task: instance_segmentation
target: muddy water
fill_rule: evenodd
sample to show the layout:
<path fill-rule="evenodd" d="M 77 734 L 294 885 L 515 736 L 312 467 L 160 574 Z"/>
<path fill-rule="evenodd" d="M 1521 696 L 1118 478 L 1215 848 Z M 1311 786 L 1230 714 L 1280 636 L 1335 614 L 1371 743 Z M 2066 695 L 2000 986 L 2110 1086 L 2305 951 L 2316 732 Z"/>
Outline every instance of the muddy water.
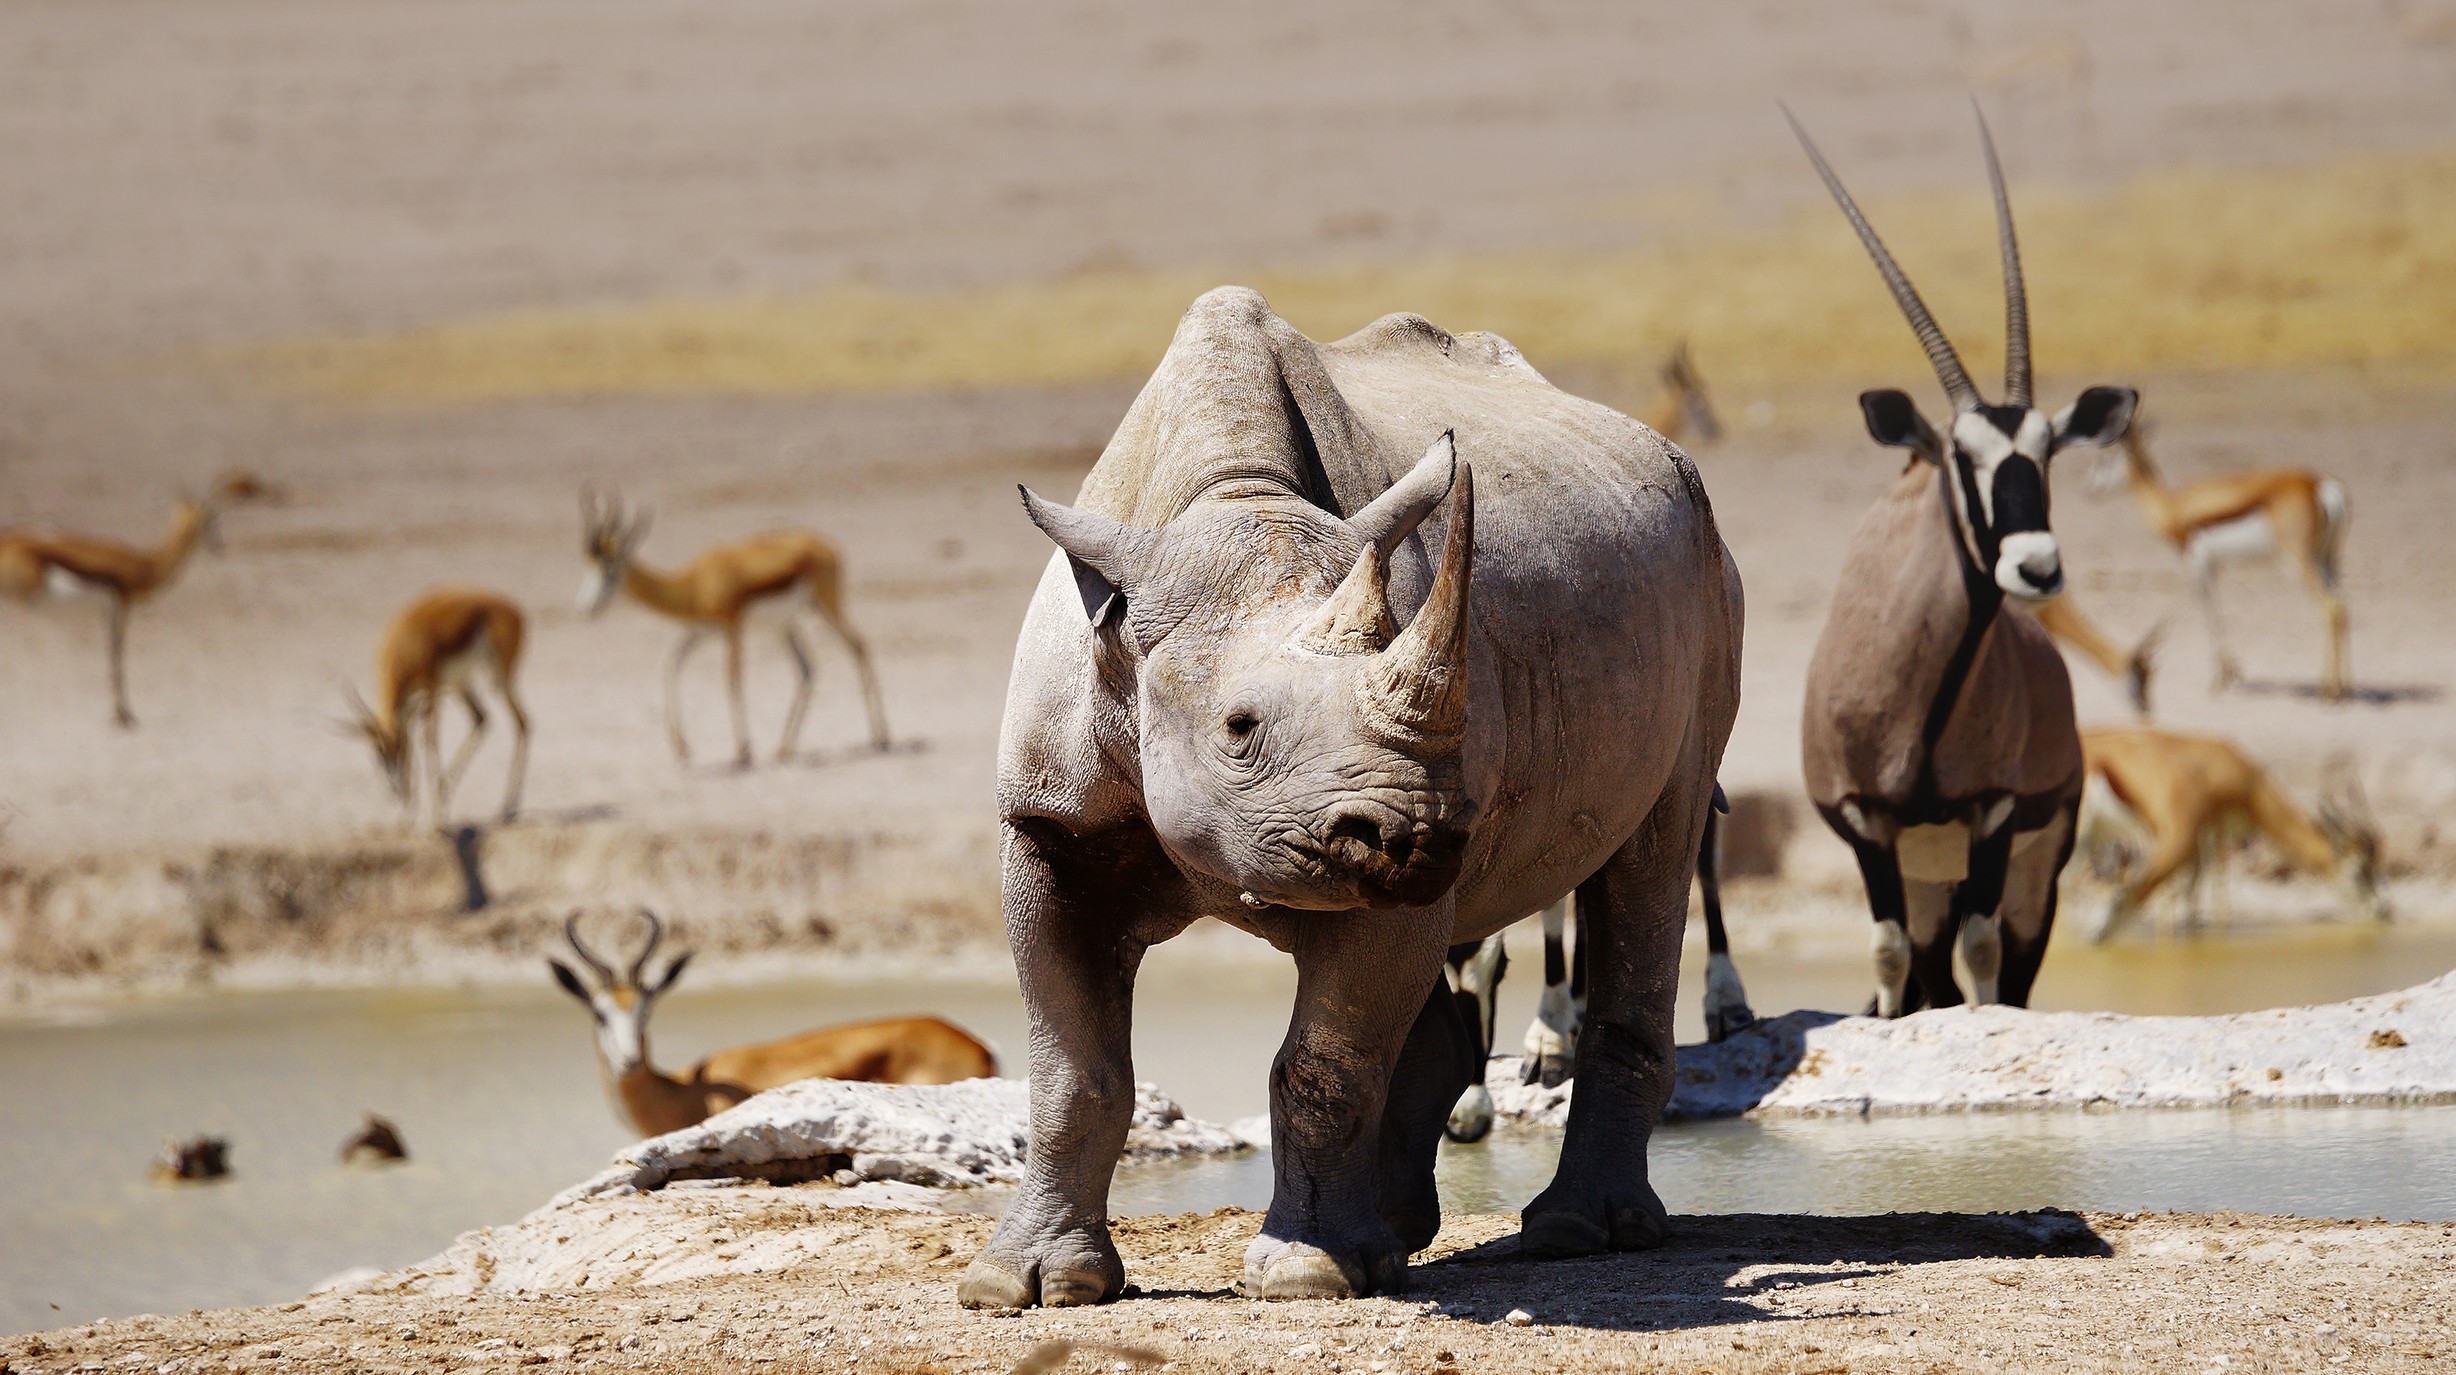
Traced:
<path fill-rule="evenodd" d="M 627 1139 L 602 1097 L 581 1012 L 546 986 L 531 990 L 197 996 L 0 1024 L 0 1150 L 12 1180 L 0 1199 L 0 1331 L 43 1327 L 94 1316 L 284 1299 L 349 1266 L 396 1266 L 435 1252 L 461 1230 L 514 1218 L 596 1168 Z M 1666 1131 L 1654 1150 L 1656 1178 L 1677 1211 L 1857 1211 L 2074 1206 L 2456 1217 L 2456 1109 L 2255 1112 L 1707 1125 Z M 2456 928 L 2349 928 L 2108 953 L 2060 949 L 2039 992 L 2042 1006 L 2195 1013 L 2329 999 L 2406 986 L 2456 964 Z M 1263 1109 L 1266 1067 L 1284 1029 L 1292 971 L 1214 942 L 1155 951 L 1138 998 L 1137 1068 L 1200 1115 L 1227 1120 Z M 955 1017 L 997 1045 L 1018 1074 L 1025 1018 L 1011 983 L 905 980 L 677 991 L 659 1013 L 654 1044 L 662 1063 L 681 1066 L 711 1048 L 833 1020 L 924 1010 Z M 1516 1132 L 1445 1156 L 1444 1191 L 1452 1208 L 1513 1210 L 1542 1185 L 1557 1141 L 1543 1132 Z M 1268 1195 L 1269 1158 L 1134 1172 L 1120 1181 L 1121 1212 L 1262 1203 Z M 1756 1007 L 1855 1006 L 1867 986 L 1859 960 L 1766 957 L 1746 967 Z M 234 1177 L 218 1184 L 166 1188 L 145 1182 L 145 1162 L 164 1136 L 200 1130 L 230 1137 Z M 384 1169 L 343 1169 L 334 1154 L 369 1109 L 399 1123 L 413 1160 Z M 1526 1023 L 1535 993 L 1535 946 L 1524 939 L 1501 1019 L 1508 1039 Z M 1682 993 L 1683 1037 L 1695 1037 L 1695 970 Z"/>

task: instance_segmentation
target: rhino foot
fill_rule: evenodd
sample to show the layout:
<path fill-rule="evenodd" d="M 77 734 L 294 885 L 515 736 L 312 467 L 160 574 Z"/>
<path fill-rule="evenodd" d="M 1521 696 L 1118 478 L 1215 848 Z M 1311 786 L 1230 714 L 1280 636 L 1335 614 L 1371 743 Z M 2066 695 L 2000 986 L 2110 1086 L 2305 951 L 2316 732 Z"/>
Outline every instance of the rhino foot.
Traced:
<path fill-rule="evenodd" d="M 974 1309 L 1080 1306 L 1105 1302 L 1117 1296 L 1124 1287 L 1123 1264 L 1109 1237 L 1075 1229 L 1037 1241 L 1006 1243 L 994 1237 L 990 1248 L 972 1262 L 959 1283 L 958 1298 L 963 1307 Z"/>
<path fill-rule="evenodd" d="M 1394 1250 L 1341 1255 L 1307 1243 L 1291 1242 L 1265 1235 L 1256 1238 L 1247 1251 L 1245 1275 L 1236 1288 L 1243 1296 L 1267 1300 L 1330 1299 L 1399 1294 L 1406 1288 L 1406 1255 Z"/>
<path fill-rule="evenodd" d="M 1633 1190 L 1626 1187 L 1569 1192 L 1556 1183 L 1523 1209 L 1519 1247 L 1521 1254 L 1541 1258 L 1561 1258 L 1592 1255 L 1604 1252 L 1650 1249 L 1662 1244 L 1668 1233 L 1668 1212 L 1651 1186 L 1640 1180 Z"/>

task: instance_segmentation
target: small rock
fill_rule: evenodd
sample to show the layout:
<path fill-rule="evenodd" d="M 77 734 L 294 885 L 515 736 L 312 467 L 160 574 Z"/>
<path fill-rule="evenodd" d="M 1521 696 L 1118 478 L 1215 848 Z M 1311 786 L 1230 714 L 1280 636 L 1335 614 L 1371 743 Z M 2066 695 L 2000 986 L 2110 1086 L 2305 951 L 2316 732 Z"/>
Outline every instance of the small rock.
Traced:
<path fill-rule="evenodd" d="M 1523 1328 L 1533 1326 L 1535 1321 L 1534 1315 L 1522 1308 L 1511 1309 L 1504 1320 L 1510 1326 Z"/>
<path fill-rule="evenodd" d="M 2409 1044 L 2399 1031 L 2392 1028 L 2373 1030 L 2368 1039 L 2368 1048 L 2373 1049 L 2405 1048 Z"/>
<path fill-rule="evenodd" d="M 1290 1347 L 1285 1354 L 1288 1360 L 1307 1360 L 1321 1357 L 1323 1348 L 1317 1343 L 1307 1342 Z"/>

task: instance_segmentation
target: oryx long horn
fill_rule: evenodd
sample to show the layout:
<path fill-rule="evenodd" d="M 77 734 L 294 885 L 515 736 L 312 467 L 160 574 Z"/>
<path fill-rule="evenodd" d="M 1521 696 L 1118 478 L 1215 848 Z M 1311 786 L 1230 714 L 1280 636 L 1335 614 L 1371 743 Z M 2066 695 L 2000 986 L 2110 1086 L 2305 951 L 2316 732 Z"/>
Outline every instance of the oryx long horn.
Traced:
<path fill-rule="evenodd" d="M 2006 405 L 2026 408 L 2032 401 L 2032 372 L 2026 290 L 2009 200 L 1997 152 L 1982 110 L 1973 95 L 1972 107 L 1977 120 L 1990 179 L 1999 236 L 2006 303 Z"/>
<path fill-rule="evenodd" d="M 565 919 L 564 930 L 567 940 L 579 959 L 591 969 L 606 986 L 614 986 L 618 981 L 615 972 L 584 944 L 580 937 L 578 929 L 580 913 L 575 909 Z"/>
<path fill-rule="evenodd" d="M 1781 110 L 1825 185 L 1851 223 L 1913 329 L 1936 374 L 1958 411 L 1970 411 L 1982 402 L 1959 357 L 1914 288 L 1787 104 Z"/>
<path fill-rule="evenodd" d="M 1453 737 L 1464 732 L 1468 686 L 1467 619 L 1474 540 L 1474 501 L 1471 465 L 1460 461 L 1452 500 L 1456 503 L 1440 567 L 1427 600 L 1411 624 L 1378 659 L 1366 681 L 1369 703 L 1398 733 L 1423 738 Z"/>
<path fill-rule="evenodd" d="M 636 987 L 644 986 L 646 965 L 661 943 L 663 936 L 663 925 L 659 918 L 644 905 L 636 909 L 638 914 L 647 923 L 647 937 L 639 953 L 632 963 L 629 973 L 630 983 Z"/>

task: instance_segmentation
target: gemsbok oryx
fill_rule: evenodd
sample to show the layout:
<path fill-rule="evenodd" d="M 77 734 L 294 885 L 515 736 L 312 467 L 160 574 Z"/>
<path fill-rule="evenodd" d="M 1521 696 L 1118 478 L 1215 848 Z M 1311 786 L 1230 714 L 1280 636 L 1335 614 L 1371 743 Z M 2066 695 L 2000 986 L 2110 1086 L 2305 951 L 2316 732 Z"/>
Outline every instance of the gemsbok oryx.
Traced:
<path fill-rule="evenodd" d="M 1522 1082 L 1539 1082 L 1550 1088 L 1575 1075 L 1576 1048 L 1585 1015 L 1584 942 L 1568 949 L 1565 942 L 1566 900 L 1544 909 L 1545 985 L 1536 1019 L 1530 1026 L 1520 1070 Z M 1447 979 L 1474 1040 L 1475 1078 L 1453 1108 L 1444 1131 L 1449 1140 L 1464 1143 L 1480 1140 L 1490 1131 L 1495 1105 L 1484 1083 L 1484 1066 L 1494 1044 L 1498 991 L 1508 964 L 1502 932 L 1481 941 L 1451 947 Z M 1708 1042 L 1719 1042 L 1756 1021 L 1731 956 L 1720 897 L 1721 820 L 1729 805 L 1718 784 L 1695 867 L 1708 941 L 1701 1012 Z"/>
<path fill-rule="evenodd" d="M 722 1049 L 704 1057 L 684 1076 L 665 1075 L 651 1065 L 646 1025 L 656 1000 L 673 986 L 693 953 L 678 954 L 653 980 L 646 969 L 663 938 L 663 924 L 653 913 L 640 910 L 646 932 L 638 955 L 619 973 L 581 942 L 577 912 L 566 918 L 564 933 L 575 955 L 596 977 L 595 987 L 558 959 L 548 961 L 558 985 L 588 1008 L 596 1024 L 596 1049 L 609 1094 L 619 1113 L 646 1137 L 688 1127 L 772 1087 L 817 1078 L 931 1086 L 996 1075 L 996 1059 L 985 1045 L 959 1028 L 936 1017 L 906 1017 L 827 1027 L 780 1040 Z"/>
<path fill-rule="evenodd" d="M 690 654 L 711 634 L 723 636 L 737 767 L 749 768 L 754 760 L 743 687 L 743 640 L 746 623 L 763 622 L 776 630 L 796 669 L 796 688 L 775 755 L 777 763 L 791 762 L 815 680 L 815 664 L 799 629 L 802 615 L 815 612 L 849 652 L 860 680 L 873 747 L 885 750 L 890 741 L 881 696 L 863 639 L 854 631 L 844 615 L 839 551 L 813 531 L 779 530 L 707 549 L 679 570 L 652 569 L 635 558 L 650 524 L 646 510 L 626 516 L 619 497 L 600 498 L 592 488 L 581 492 L 583 554 L 592 564 L 579 592 L 579 609 L 591 616 L 601 613 L 618 588 L 652 610 L 682 623 L 686 631 L 668 661 L 665 679 L 665 712 L 671 745 L 679 761 L 691 758 L 679 710 L 680 675 Z"/>
<path fill-rule="evenodd" d="M 2092 487 L 2105 488 L 2124 482 L 2151 527 L 2187 556 L 2195 575 L 2215 658 L 2214 686 L 2221 691 L 2241 682 L 2241 669 L 2227 644 L 2216 594 L 2217 574 L 2224 565 L 2274 558 L 2296 574 L 2323 612 L 2327 642 L 2320 693 L 2330 700 L 2343 700 L 2351 691 L 2349 616 L 2340 585 L 2339 562 L 2349 512 L 2345 489 L 2339 481 L 2308 469 L 2265 469 L 2226 474 L 2169 486 L 2150 455 L 2145 425 L 2135 425 L 2125 434 L 2122 457 L 2111 455 L 2093 476 Z"/>
<path fill-rule="evenodd" d="M 2126 877 L 2092 934 L 2093 941 L 2105 942 L 2180 870 L 2192 869 L 2187 896 L 2196 919 L 2201 879 L 2217 876 L 2230 830 L 2246 829 L 2265 835 L 2295 867 L 2343 882 L 2355 903 L 2377 920 L 2391 915 L 2377 888 L 2378 838 L 2357 785 L 2348 785 L 2340 796 L 2324 797 L 2315 818 L 2302 812 L 2240 748 L 2222 739 L 2144 728 L 2084 731 L 2081 743 L 2088 771 L 2147 833 L 2149 852 L 2136 872 Z"/>
<path fill-rule="evenodd" d="M 148 549 L 111 540 L 53 531 L 0 530 L 0 594 L 28 604 L 39 598 L 100 600 L 106 609 L 108 663 L 114 722 L 123 729 L 133 729 L 138 721 L 128 703 L 124 667 L 126 631 L 131 610 L 170 586 L 197 547 L 220 551 L 218 515 L 224 505 L 253 498 L 265 489 L 252 474 L 236 471 L 224 476 L 203 500 L 183 496 L 175 505 L 168 530 L 160 543 Z"/>
<path fill-rule="evenodd" d="M 379 647 L 375 705 L 371 708 L 352 689 L 350 729 L 370 745 L 385 779 L 406 812 L 415 816 L 419 779 L 418 754 L 424 753 L 430 823 L 442 828 L 451 793 L 484 738 L 490 722 L 478 689 L 483 682 L 500 698 L 513 724 L 513 753 L 499 819 L 507 824 L 516 817 L 525 774 L 531 726 L 514 685 L 525 632 L 520 609 L 498 593 L 476 588 L 446 587 L 426 591 L 406 606 L 389 624 Z M 470 729 L 447 767 L 440 749 L 440 713 L 445 699 L 457 696 L 470 714 Z"/>
<path fill-rule="evenodd" d="M 1952 967 L 1956 937 L 1980 1001 L 2026 1005 L 2055 916 L 2056 880 L 2070 855 L 2083 772 L 2069 676 L 2051 638 L 2022 606 L 2052 599 L 2065 577 L 2049 519 L 2048 462 L 2070 443 L 2107 444 L 2122 435 L 2138 399 L 2130 389 L 2094 386 L 2054 416 L 2034 407 L 2027 306 L 2014 226 L 2000 166 L 1982 116 L 1979 125 L 1996 211 L 2007 312 L 2006 402 L 1987 404 L 1928 309 L 1796 118 L 1792 128 L 1908 319 L 1954 409 L 1945 432 L 1936 432 L 1901 390 L 1866 391 L 1859 400 L 1872 438 L 1916 456 L 1855 532 L 1807 675 L 1802 764 L 1812 803 L 1857 856 L 1874 917 L 1875 1011 L 1886 1017 L 1964 1001 Z"/>

